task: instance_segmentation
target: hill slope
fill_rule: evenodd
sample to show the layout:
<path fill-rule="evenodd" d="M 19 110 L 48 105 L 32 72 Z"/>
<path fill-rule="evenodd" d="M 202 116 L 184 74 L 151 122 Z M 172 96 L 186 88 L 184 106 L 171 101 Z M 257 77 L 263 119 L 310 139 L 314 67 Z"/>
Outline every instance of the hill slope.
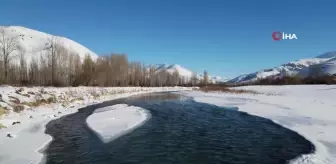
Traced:
<path fill-rule="evenodd" d="M 42 55 L 46 55 L 51 46 L 52 40 L 56 40 L 58 44 L 60 44 L 66 48 L 78 54 L 82 60 L 87 53 L 94 59 L 98 58 L 97 54 L 80 44 L 70 39 L 64 37 L 56 36 L 35 30 L 19 26 L 0 26 L 0 31 L 4 31 L 6 37 L 17 37 L 17 46 L 19 51 L 14 52 L 14 56 L 18 56 L 19 53 L 23 53 L 27 61 L 30 61 L 32 57 L 36 57 Z"/>

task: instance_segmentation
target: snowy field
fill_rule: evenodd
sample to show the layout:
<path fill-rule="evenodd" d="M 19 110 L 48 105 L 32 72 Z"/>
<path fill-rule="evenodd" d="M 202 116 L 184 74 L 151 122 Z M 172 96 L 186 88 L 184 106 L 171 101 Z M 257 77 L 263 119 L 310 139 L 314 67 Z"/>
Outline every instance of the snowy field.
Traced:
<path fill-rule="evenodd" d="M 87 118 L 87 123 L 89 128 L 93 130 L 99 136 L 102 141 L 106 143 L 132 130 L 141 125 L 150 117 L 150 113 L 145 109 L 138 107 L 133 106 L 129 106 L 126 104 L 119 104 L 117 105 L 109 106 L 104 108 L 96 109 L 94 113 Z"/>
<path fill-rule="evenodd" d="M 209 93 L 199 92 L 201 91 L 181 92 L 186 95 L 193 97 L 195 101 L 217 105 L 218 106 L 231 107 L 235 106 L 239 108 L 239 111 L 243 111 L 253 115 L 264 117 L 270 119 L 279 124 L 295 131 L 309 140 L 316 146 L 316 153 L 305 155 L 291 161 L 290 163 L 295 163 L 336 164 L 336 85 L 305 85 L 303 86 L 255 86 L 239 87 L 236 89 L 243 89 L 255 91 L 261 94 L 250 94 L 246 93 L 242 94 L 226 93 L 217 93 L 213 92 Z"/>
<path fill-rule="evenodd" d="M 50 120 L 58 118 L 62 116 L 76 112 L 78 108 L 79 108 L 109 100 L 126 97 L 137 94 L 148 93 L 153 92 L 172 91 L 190 90 L 192 88 L 174 87 L 148 88 L 142 87 L 121 87 L 101 88 L 97 87 L 53 88 L 55 87 L 44 88 L 40 87 L 22 88 L 7 86 L 0 86 L 0 110 L 7 112 L 4 114 L 0 114 L 0 163 L 9 164 L 16 164 L 39 163 L 43 157 L 43 148 L 52 140 L 51 136 L 44 134 L 45 126 Z M 136 107 L 132 108 L 130 106 L 129 113 L 109 113 L 121 116 L 124 114 L 134 114 L 135 111 L 140 111 Z M 144 118 L 142 116 L 141 119 L 135 122 L 130 120 L 129 126 L 132 127 Z M 126 123 L 124 119 L 124 122 L 119 122 L 121 127 L 125 123 Z M 98 112 L 92 116 L 95 117 L 99 117 Z M 19 112 L 14 112 L 15 109 L 20 109 Z M 16 106 L 22 106 L 19 108 Z"/>

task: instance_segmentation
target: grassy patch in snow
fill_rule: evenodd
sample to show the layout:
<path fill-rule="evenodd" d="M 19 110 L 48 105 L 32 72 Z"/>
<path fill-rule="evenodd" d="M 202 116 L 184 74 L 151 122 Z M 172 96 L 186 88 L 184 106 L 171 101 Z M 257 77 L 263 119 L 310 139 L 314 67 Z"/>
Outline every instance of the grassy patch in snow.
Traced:
<path fill-rule="evenodd" d="M 0 129 L 6 128 L 6 126 L 4 126 L 4 125 L 0 123 Z"/>
<path fill-rule="evenodd" d="M 4 115 L 5 113 L 6 115 L 6 111 L 4 107 L 0 106 L 0 116 Z"/>
<path fill-rule="evenodd" d="M 85 99 L 82 97 L 78 97 L 80 98 L 77 98 L 70 100 L 70 103 L 77 101 L 81 101 Z"/>
<path fill-rule="evenodd" d="M 38 100 L 31 102 L 23 102 L 22 105 L 24 105 L 32 107 L 37 107 L 43 105 L 48 104 L 48 101 L 44 99 L 38 99 Z M 50 99 L 49 101 L 51 101 Z"/>
<path fill-rule="evenodd" d="M 5 108 L 0 105 L 0 119 L 1 117 L 1 116 L 7 113 Z M 0 123 L 0 129 L 5 128 L 7 127 L 5 126 L 4 125 Z"/>
<path fill-rule="evenodd" d="M 37 107 L 43 105 L 54 103 L 58 102 L 57 101 L 56 96 L 52 96 L 46 99 L 38 99 L 35 101 L 30 102 L 26 102 L 20 103 L 23 105 L 25 105 L 31 107 Z"/>

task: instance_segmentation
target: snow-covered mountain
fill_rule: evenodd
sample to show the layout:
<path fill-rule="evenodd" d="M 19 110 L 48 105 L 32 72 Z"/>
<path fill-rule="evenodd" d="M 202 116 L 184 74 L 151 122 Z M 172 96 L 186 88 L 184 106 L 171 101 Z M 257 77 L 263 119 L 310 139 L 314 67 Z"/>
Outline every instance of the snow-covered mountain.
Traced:
<path fill-rule="evenodd" d="M 159 71 L 164 70 L 171 74 L 175 73 L 173 72 L 178 72 L 180 76 L 185 78 L 187 79 L 191 79 L 192 75 L 193 77 L 193 72 L 177 64 L 170 65 L 164 64 L 157 64 L 156 66 L 156 70 Z"/>
<path fill-rule="evenodd" d="M 76 53 L 83 59 L 87 53 L 94 59 L 98 58 L 97 54 L 80 44 L 70 39 L 64 37 L 56 36 L 35 30 L 24 27 L 18 26 L 0 26 L 0 31 L 3 31 L 6 37 L 17 37 L 17 46 L 19 51 L 14 52 L 13 56 L 19 56 L 18 53 L 23 53 L 27 61 L 30 61 L 32 57 L 36 57 L 41 55 L 45 55 L 51 47 L 51 42 L 54 41 L 75 53 Z"/>
<path fill-rule="evenodd" d="M 331 75 L 336 74 L 336 51 L 332 52 L 329 52 L 318 56 L 313 58 L 303 59 L 302 59 L 284 64 L 274 68 L 266 69 L 256 72 L 239 76 L 233 79 L 228 81 L 230 83 L 246 83 L 253 82 L 257 80 L 266 78 L 271 77 L 294 76 L 306 77 L 307 76 L 311 75 L 312 73 L 316 73 L 319 75 Z"/>
<path fill-rule="evenodd" d="M 164 70 L 171 74 L 172 74 L 177 71 L 180 76 L 181 77 L 188 81 L 192 79 L 194 75 L 195 75 L 198 81 L 203 80 L 203 73 L 196 73 L 188 69 L 181 66 L 182 65 L 174 64 L 171 65 L 167 64 L 155 64 L 157 65 L 152 65 L 149 67 L 153 67 L 155 68 L 157 72 Z M 213 83 L 224 82 L 225 79 L 223 79 L 219 76 L 210 76 L 210 75 L 208 76 L 209 82 Z"/>

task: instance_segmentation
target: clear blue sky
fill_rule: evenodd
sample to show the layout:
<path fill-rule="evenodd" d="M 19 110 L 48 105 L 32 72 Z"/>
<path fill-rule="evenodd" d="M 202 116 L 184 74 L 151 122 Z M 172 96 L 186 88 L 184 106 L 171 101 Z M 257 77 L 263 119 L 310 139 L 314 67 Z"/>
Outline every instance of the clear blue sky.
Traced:
<path fill-rule="evenodd" d="M 19 25 L 57 35 L 68 37 L 80 43 L 99 54 L 106 54 L 110 52 L 127 53 L 130 59 L 152 64 L 164 63 L 171 64 L 179 64 L 194 71 L 201 72 L 205 69 L 211 74 L 227 77 L 234 77 L 243 73 L 247 73 L 274 66 L 297 59 L 316 56 L 320 53 L 336 50 L 336 14 L 335 10 L 336 0 L 286 0 L 282 1 L 262 0 L 255 1 L 249 0 L 125 0 L 114 1 L 110 0 L 100 1 L 96 0 L 7 0 L 0 3 L 0 25 Z M 277 42 L 272 40 L 271 35 L 273 31 L 281 31 L 297 34 L 298 40 L 285 40 Z"/>

